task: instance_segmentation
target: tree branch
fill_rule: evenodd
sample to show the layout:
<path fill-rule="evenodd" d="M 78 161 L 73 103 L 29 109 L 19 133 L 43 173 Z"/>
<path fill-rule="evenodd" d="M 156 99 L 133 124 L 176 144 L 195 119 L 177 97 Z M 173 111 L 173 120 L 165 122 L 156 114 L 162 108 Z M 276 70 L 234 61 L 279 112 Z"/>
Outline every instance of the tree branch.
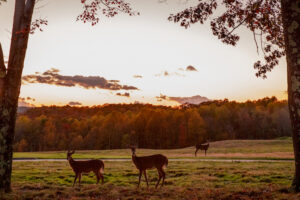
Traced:
<path fill-rule="evenodd" d="M 107 4 L 102 0 L 99 1 L 108 8 L 110 9 L 112 7 Z M 123 10 L 122 10 L 117 7 L 114 8 L 118 10 L 121 12 L 123 12 Z M 99 6 L 99 8 L 100 8 L 100 7 Z"/>
<path fill-rule="evenodd" d="M 231 35 L 234 31 L 246 21 L 246 18 L 242 21 L 230 31 L 227 35 Z"/>
<path fill-rule="evenodd" d="M 37 0 L 27 0 L 26 3 L 24 13 L 25 17 L 28 17 L 28 15 L 32 15 L 33 9 L 34 9 L 35 1 Z"/>
<path fill-rule="evenodd" d="M 258 44 L 256 38 L 255 31 L 251 31 L 253 32 L 253 36 L 256 47 L 257 53 L 259 56 L 259 49 Z"/>
<path fill-rule="evenodd" d="M 20 27 L 21 25 L 22 19 L 24 12 L 25 4 L 25 0 L 17 0 L 15 4 L 15 9 L 13 23 L 12 33 L 10 49 L 9 56 L 8 64 L 8 68 L 11 66 L 14 58 L 13 58 L 15 54 L 14 52 L 15 52 L 17 48 L 16 48 L 18 43 L 17 38 L 16 36 L 18 31 L 20 31 Z"/>
<path fill-rule="evenodd" d="M 21 22 L 22 21 L 21 19 L 23 15 L 25 6 L 25 0 L 17 0 L 15 4 L 15 9 L 14 16 L 13 29 L 12 34 L 16 34 L 17 31 L 19 31 Z"/>

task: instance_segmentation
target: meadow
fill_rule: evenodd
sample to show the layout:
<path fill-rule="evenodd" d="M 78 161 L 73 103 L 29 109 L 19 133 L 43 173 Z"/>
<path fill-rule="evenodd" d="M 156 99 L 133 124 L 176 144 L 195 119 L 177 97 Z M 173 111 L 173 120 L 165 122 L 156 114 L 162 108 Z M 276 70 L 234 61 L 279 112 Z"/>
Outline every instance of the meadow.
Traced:
<path fill-rule="evenodd" d="M 270 140 L 228 140 L 213 142 L 211 142 L 209 147 L 207 156 L 205 157 L 203 151 L 199 151 L 196 158 L 194 154 L 196 147 L 190 147 L 178 149 L 166 149 L 162 150 L 142 149 L 137 149 L 137 155 L 147 155 L 159 153 L 163 153 L 165 155 L 169 158 L 175 159 L 180 158 L 201 159 L 205 158 L 205 159 L 275 159 L 282 159 L 289 160 L 293 159 L 293 154 L 292 141 L 290 137 L 281 138 Z M 80 158 L 84 159 L 93 158 L 103 159 L 105 158 L 109 159 L 120 158 L 131 158 L 131 153 L 129 148 L 127 149 L 101 150 L 77 150 L 73 157 L 74 158 Z M 27 158 L 50 159 L 66 159 L 66 151 L 48 151 L 44 152 L 18 152 L 14 153 L 14 158 Z"/>
<path fill-rule="evenodd" d="M 164 187 L 156 189 L 154 187 L 157 178 L 157 174 L 156 170 L 149 170 L 148 177 L 151 183 L 148 190 L 143 177 L 142 180 L 141 188 L 137 190 L 138 176 L 138 172 L 132 162 L 105 162 L 105 183 L 97 185 L 95 176 L 93 174 L 83 175 L 82 180 L 82 185 L 73 187 L 74 174 L 67 162 L 61 161 L 59 162 L 15 162 L 13 166 L 13 172 L 12 176 L 13 186 L 13 191 L 11 194 L 1 197 L 5 199 L 101 199 L 173 199 L 270 199 L 299 199 L 300 195 L 291 192 L 289 188 L 292 180 L 294 167 L 293 162 L 267 163 L 251 163 L 231 162 L 227 163 L 219 162 L 169 162 L 169 166 L 166 170 L 167 175 Z"/>
<path fill-rule="evenodd" d="M 137 155 L 147 155 L 155 153 L 162 153 L 173 159 L 166 169 L 166 181 L 164 187 L 156 189 L 154 187 L 158 178 L 156 170 L 148 170 L 149 189 L 147 187 L 143 176 L 141 186 L 137 189 L 138 177 L 138 171 L 131 161 L 105 161 L 104 184 L 96 184 L 96 178 L 93 173 L 83 175 L 81 185 L 73 187 L 74 173 L 66 160 L 58 161 L 37 161 L 13 162 L 12 182 L 13 192 L 0 198 L 7 199 L 94 199 L 111 200 L 120 199 L 124 200 L 161 199 L 185 199 L 190 200 L 197 199 L 222 199 L 226 200 L 235 199 L 300 199 L 300 194 L 293 193 L 290 187 L 293 177 L 294 165 L 292 158 L 291 138 L 281 138 L 274 140 L 254 140 L 248 141 L 236 140 L 213 142 L 208 152 L 208 158 L 214 159 L 223 158 L 227 159 L 232 158 L 257 159 L 257 162 L 225 162 L 201 161 L 204 152 L 199 152 L 199 157 L 195 158 L 193 147 L 170 150 L 160 150 L 138 149 Z M 88 151 L 80 151 L 74 154 L 73 158 L 130 158 L 130 150 L 126 149 L 120 150 Z M 27 152 L 23 153 L 15 153 L 14 156 L 18 158 L 66 158 L 66 152 Z M 194 158 L 194 162 L 182 162 L 175 158 Z M 264 162 L 259 162 L 259 159 L 264 159 Z M 274 158 L 278 162 L 272 162 Z"/>

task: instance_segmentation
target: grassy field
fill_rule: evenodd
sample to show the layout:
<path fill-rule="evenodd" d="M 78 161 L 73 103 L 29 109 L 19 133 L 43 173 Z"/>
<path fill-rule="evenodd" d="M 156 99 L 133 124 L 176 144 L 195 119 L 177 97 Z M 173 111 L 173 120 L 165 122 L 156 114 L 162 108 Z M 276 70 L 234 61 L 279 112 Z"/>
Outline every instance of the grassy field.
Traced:
<path fill-rule="evenodd" d="M 173 160 L 169 162 L 169 166 L 166 170 L 167 176 L 164 188 L 154 189 L 154 185 L 157 180 L 157 170 L 150 170 L 148 176 L 151 188 L 147 189 L 143 178 L 142 187 L 137 190 L 138 172 L 131 161 L 120 162 L 110 161 L 105 161 L 105 184 L 96 185 L 96 177 L 92 174 L 84 175 L 82 179 L 82 187 L 77 185 L 73 188 L 74 173 L 66 161 L 20 162 L 14 162 L 12 180 L 13 192 L 5 196 L 0 196 L 0 199 L 90 199 L 113 200 L 118 199 L 123 200 L 184 199 L 188 200 L 209 199 L 223 200 L 240 199 L 300 199 L 300 194 L 295 194 L 289 189 L 292 181 L 294 166 L 294 162 L 253 162 L 249 163 L 239 162 L 217 162 L 207 161 L 185 162 Z M 263 159 L 267 160 L 274 159 L 293 159 L 291 138 L 282 138 L 274 140 L 235 140 L 212 142 L 206 158 L 214 159 L 218 158 L 227 159 L 231 158 L 238 159 Z M 78 151 L 74 154 L 73 158 L 131 158 L 131 153 L 129 149 L 120 149 L 118 150 Z M 138 149 L 136 155 L 148 155 L 158 153 L 162 153 L 170 158 L 194 158 L 194 146 L 189 148 L 169 150 L 160 150 Z M 35 152 L 15 153 L 14 158 L 66 158 L 66 151 L 59 152 Z M 203 152 L 199 152 L 199 158 L 204 158 Z"/>
<path fill-rule="evenodd" d="M 104 200 L 113 199 L 135 200 L 133 199 L 185 199 L 189 200 L 198 199 L 222 199 L 226 200 L 235 199 L 300 199 L 300 195 L 289 191 L 289 187 L 291 183 L 293 174 L 294 166 L 293 162 L 267 163 L 241 163 L 231 162 L 227 163 L 217 162 L 182 162 L 174 161 L 170 163 L 166 170 L 167 176 L 164 188 L 153 189 L 157 179 L 157 174 L 156 170 L 149 170 L 148 177 L 151 183 L 148 190 L 143 177 L 142 181 L 141 188 L 137 190 L 138 176 L 138 172 L 132 162 L 105 162 L 105 184 L 96 185 L 96 177 L 92 174 L 82 176 L 82 186 L 71 187 L 74 179 L 74 174 L 67 162 L 15 162 L 13 165 L 13 173 L 12 177 L 13 185 L 13 192 L 0 198 L 7 199 L 100 199 Z"/>
<path fill-rule="evenodd" d="M 203 158 L 214 159 L 218 158 L 227 159 L 293 159 L 293 155 L 292 142 L 291 138 L 281 138 L 273 140 L 230 140 L 214 142 L 210 142 L 210 147 L 208 151 L 207 157 L 204 157 L 204 153 L 199 150 L 197 158 Z M 104 150 L 82 151 L 76 151 L 73 157 L 76 158 L 131 158 L 131 153 L 129 149 L 118 149 L 116 150 Z M 192 147 L 180 149 L 162 150 L 138 149 L 137 152 L 138 155 L 146 155 L 158 153 L 162 153 L 169 158 L 195 158 L 194 153 L 196 148 Z M 40 158 L 44 159 L 51 158 L 66 158 L 66 151 L 56 151 L 54 152 L 20 152 L 14 153 L 14 158 Z"/>

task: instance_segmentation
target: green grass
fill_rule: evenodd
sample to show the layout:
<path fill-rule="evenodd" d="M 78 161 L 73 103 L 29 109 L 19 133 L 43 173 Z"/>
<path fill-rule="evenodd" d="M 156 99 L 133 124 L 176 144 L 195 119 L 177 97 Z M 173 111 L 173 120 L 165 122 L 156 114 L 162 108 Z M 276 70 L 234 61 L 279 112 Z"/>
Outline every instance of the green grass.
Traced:
<path fill-rule="evenodd" d="M 146 188 L 144 178 L 142 178 L 142 187 L 137 190 L 138 172 L 131 161 L 121 162 L 105 161 L 105 184 L 96 185 L 96 177 L 91 173 L 82 177 L 82 187 L 77 185 L 73 188 L 74 173 L 67 162 L 51 162 L 47 161 L 39 162 L 13 162 L 12 184 L 13 192 L 4 196 L 0 196 L 0 199 L 95 199 L 107 200 L 122 199 L 128 200 L 159 199 L 185 199 L 189 200 L 204 199 L 222 199 L 226 200 L 237 199 L 300 199 L 300 194 L 295 194 L 289 189 L 292 181 L 294 169 L 294 162 L 288 162 L 264 163 L 258 162 L 245 163 L 239 162 L 192 162 L 170 161 L 166 172 L 167 176 L 165 186 L 156 190 L 154 186 L 158 178 L 156 170 L 150 170 L 147 175 L 150 182 L 150 189 Z M 291 138 L 279 138 L 275 140 L 230 140 L 211 143 L 207 157 L 203 157 L 203 152 L 199 152 L 199 158 L 244 159 L 293 159 L 292 144 Z M 76 151 L 73 158 L 131 158 L 131 153 L 129 149 L 119 149 L 115 150 Z M 138 149 L 136 154 L 143 155 L 162 153 L 169 158 L 194 158 L 194 147 L 182 148 L 184 149 L 162 150 Z M 59 158 L 66 159 L 66 151 L 55 151 L 53 152 L 22 152 L 13 154 L 15 158 Z"/>
<path fill-rule="evenodd" d="M 132 162 L 105 162 L 105 184 L 96 185 L 96 177 L 91 173 L 82 177 L 82 186 L 71 187 L 74 179 L 74 174 L 67 162 L 14 162 L 13 167 L 12 181 L 13 191 L 11 194 L 1 197 L 5 199 L 79 199 L 96 198 L 104 200 L 109 199 L 191 199 L 299 199 L 300 195 L 288 191 L 293 177 L 294 165 L 292 162 L 268 163 L 245 163 L 199 162 L 180 162 L 176 161 L 170 162 L 166 172 L 167 176 L 166 178 L 165 187 L 155 190 L 154 186 L 157 180 L 157 174 L 156 170 L 148 170 L 148 178 L 150 182 L 150 187 L 148 191 L 143 177 L 140 190 L 136 188 L 138 181 L 138 172 Z"/>
<path fill-rule="evenodd" d="M 293 159 L 293 155 L 292 142 L 291 138 L 279 138 L 274 140 L 229 140 L 214 142 L 210 143 L 210 147 L 208 151 L 207 157 L 204 157 L 203 152 L 199 151 L 197 158 L 217 159 L 215 158 L 230 159 Z M 74 154 L 74 158 L 112 158 L 131 158 L 131 153 L 129 149 L 117 149 L 115 150 L 102 150 L 76 151 L 76 154 Z M 147 155 L 151 154 L 162 153 L 169 158 L 195 158 L 194 154 L 195 148 L 193 147 L 190 147 L 181 149 L 161 150 L 139 149 L 137 151 L 137 155 Z M 54 151 L 52 152 L 18 152 L 14 153 L 14 158 L 29 158 L 52 159 L 58 158 L 65 159 L 66 157 L 66 151 Z"/>

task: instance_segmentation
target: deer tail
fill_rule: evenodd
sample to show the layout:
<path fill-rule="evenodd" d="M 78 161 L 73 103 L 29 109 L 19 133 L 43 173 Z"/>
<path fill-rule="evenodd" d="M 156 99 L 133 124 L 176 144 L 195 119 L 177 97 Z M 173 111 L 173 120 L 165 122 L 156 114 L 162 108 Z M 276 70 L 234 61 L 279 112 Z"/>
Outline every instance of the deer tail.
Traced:
<path fill-rule="evenodd" d="M 164 162 L 163 168 L 167 168 L 168 164 L 168 159 L 166 159 L 165 164 Z"/>
<path fill-rule="evenodd" d="M 104 165 L 100 168 L 99 172 L 102 174 L 104 173 Z"/>

